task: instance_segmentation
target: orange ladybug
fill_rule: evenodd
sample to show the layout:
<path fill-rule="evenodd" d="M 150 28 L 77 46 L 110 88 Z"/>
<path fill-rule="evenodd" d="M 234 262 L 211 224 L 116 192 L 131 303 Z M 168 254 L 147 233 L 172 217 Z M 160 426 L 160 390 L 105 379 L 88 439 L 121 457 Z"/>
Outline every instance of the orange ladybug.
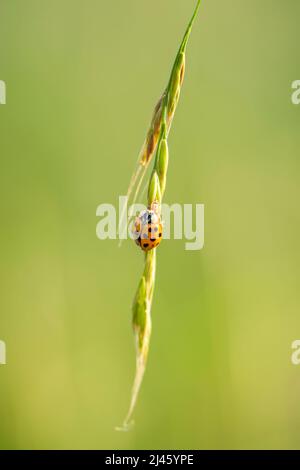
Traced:
<path fill-rule="evenodd" d="M 134 225 L 134 235 L 136 244 L 140 246 L 142 250 L 146 252 L 151 250 L 159 245 L 162 239 L 162 224 L 160 216 L 158 212 L 155 207 L 150 207 L 152 208 L 142 211 L 136 219 Z"/>

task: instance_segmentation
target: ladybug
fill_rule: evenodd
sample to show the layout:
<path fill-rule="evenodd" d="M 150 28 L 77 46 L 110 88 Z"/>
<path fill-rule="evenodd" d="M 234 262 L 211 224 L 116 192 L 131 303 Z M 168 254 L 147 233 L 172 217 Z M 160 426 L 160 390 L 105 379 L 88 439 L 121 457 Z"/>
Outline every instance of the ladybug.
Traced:
<path fill-rule="evenodd" d="M 134 235 L 136 244 L 140 246 L 142 250 L 146 252 L 151 250 L 159 245 L 162 239 L 162 224 L 159 212 L 157 206 L 153 205 L 146 210 L 142 211 L 136 219 L 134 225 Z"/>

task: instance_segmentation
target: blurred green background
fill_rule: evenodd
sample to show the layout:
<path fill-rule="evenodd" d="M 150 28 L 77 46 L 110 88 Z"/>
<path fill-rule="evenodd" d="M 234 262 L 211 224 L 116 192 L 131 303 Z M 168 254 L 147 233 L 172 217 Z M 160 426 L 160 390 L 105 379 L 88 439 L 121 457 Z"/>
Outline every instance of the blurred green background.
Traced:
<path fill-rule="evenodd" d="M 182 35 L 195 5 L 196 0 L 132 0 L 108 2 L 96 0 L 1 0 L 0 35 L 0 78 L 7 84 L 7 104 L 0 107 L 1 145 L 1 255 L 0 338 L 7 343 L 7 365 L 0 367 L 0 448 L 146 448 L 300 448 L 300 367 L 291 364 L 291 342 L 300 337 L 299 162 L 300 107 L 291 104 L 291 82 L 299 78 L 299 27 L 300 5 L 299 0 L 203 1 L 188 47 L 186 79 L 169 141 L 171 157 L 165 203 L 205 203 L 205 248 L 201 251 L 184 251 L 184 241 L 166 241 L 159 247 L 157 280 L 153 309 L 153 332 L 148 367 L 135 415 L 136 425 L 130 433 L 116 433 L 113 426 L 121 424 L 128 406 L 135 362 L 130 307 L 142 267 L 142 254 L 130 240 L 119 249 L 117 241 L 101 241 L 96 238 L 96 207 L 102 203 L 117 203 L 118 196 L 125 193 L 154 106 L 165 85 Z"/>

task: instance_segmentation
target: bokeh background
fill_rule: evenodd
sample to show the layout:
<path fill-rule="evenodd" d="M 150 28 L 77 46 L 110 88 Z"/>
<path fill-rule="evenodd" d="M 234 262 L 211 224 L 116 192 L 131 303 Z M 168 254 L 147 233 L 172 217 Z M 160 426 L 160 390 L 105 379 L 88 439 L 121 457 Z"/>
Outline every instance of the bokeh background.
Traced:
<path fill-rule="evenodd" d="M 142 254 L 130 240 L 119 249 L 117 241 L 96 239 L 96 207 L 103 202 L 117 204 L 118 196 L 125 193 L 154 106 L 165 85 L 182 35 L 195 5 L 195 0 L 132 0 L 108 2 L 96 0 L 1 0 L 0 33 L 0 78 L 7 84 L 7 104 L 0 107 L 1 145 L 0 199 L 1 203 L 0 338 L 7 344 L 7 365 L 0 367 L 0 448 L 81 448 L 144 449 L 159 448 L 299 448 L 300 439 L 300 366 L 291 365 L 291 342 L 300 337 L 299 160 L 300 107 L 291 103 L 291 82 L 300 78 L 299 47 L 300 3 L 296 0 L 225 0 L 203 1 L 188 47 L 186 79 L 169 141 L 171 156 L 165 203 L 205 203 L 205 248 L 201 251 L 184 251 L 184 241 L 166 241 L 159 247 L 157 280 L 153 309 L 153 332 L 148 367 L 135 415 L 136 427 L 129 433 L 116 433 L 114 426 L 121 424 L 128 406 L 135 365 L 130 306 L 142 268 Z"/>

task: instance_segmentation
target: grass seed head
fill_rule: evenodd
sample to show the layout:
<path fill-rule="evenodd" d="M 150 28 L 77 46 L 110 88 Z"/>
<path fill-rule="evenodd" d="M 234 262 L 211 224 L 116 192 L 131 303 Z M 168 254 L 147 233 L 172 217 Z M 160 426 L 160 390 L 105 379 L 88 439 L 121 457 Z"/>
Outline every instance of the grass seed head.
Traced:
<path fill-rule="evenodd" d="M 148 207 L 160 215 L 160 205 L 165 191 L 169 157 L 168 144 L 167 139 L 179 98 L 185 71 L 185 50 L 201 0 L 198 0 L 195 10 L 186 30 L 174 63 L 167 88 L 155 107 L 150 127 L 139 157 L 138 168 L 132 177 L 128 192 L 129 197 L 135 189 L 134 196 L 135 201 L 148 165 L 156 151 L 154 166 L 150 178 L 148 188 Z M 126 418 L 122 427 L 116 429 L 127 431 L 130 427 L 130 422 L 136 403 L 145 370 L 148 354 L 151 331 L 151 307 L 154 289 L 156 266 L 156 248 L 146 251 L 144 269 L 132 306 L 132 320 L 136 343 L 136 370 L 129 409 Z"/>

